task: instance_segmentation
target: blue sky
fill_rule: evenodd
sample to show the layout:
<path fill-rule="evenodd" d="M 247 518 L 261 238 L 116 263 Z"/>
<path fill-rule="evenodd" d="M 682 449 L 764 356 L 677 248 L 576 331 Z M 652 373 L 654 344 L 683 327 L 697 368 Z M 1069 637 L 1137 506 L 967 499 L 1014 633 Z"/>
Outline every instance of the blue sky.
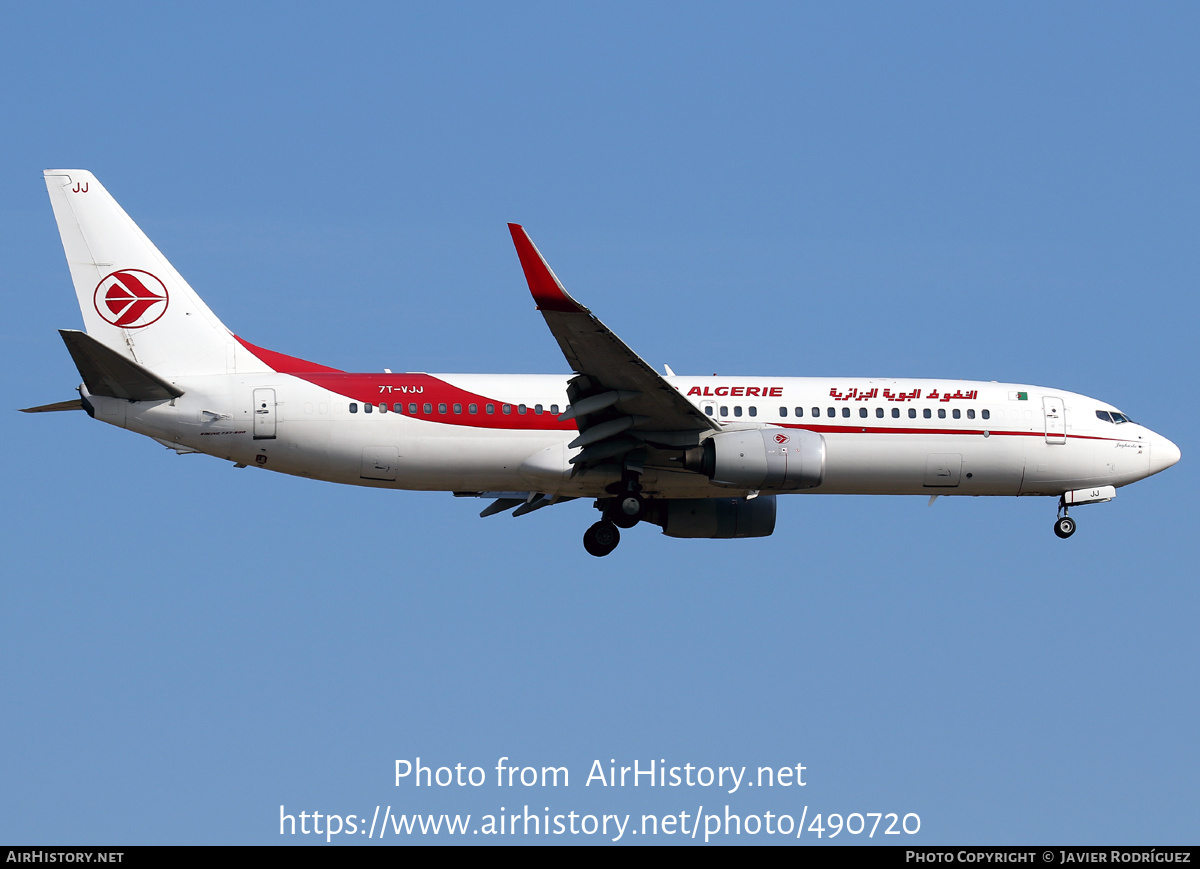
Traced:
<path fill-rule="evenodd" d="M 1196 840 L 1200 663 L 1194 510 L 1196 314 L 1200 14 L 1189 4 L 451 4 L 174 4 L 44 5 L 8 9 L 0 33 L 0 223 L 10 266 L 1 331 L 9 409 L 71 398 L 78 377 L 55 331 L 81 323 L 40 173 L 43 168 L 90 168 L 228 325 L 253 343 L 348 370 L 561 373 L 567 368 L 529 297 L 504 222 L 523 222 L 570 291 L 650 362 L 684 373 L 921 376 L 1041 383 L 1107 400 L 1181 446 L 1180 465 L 1075 514 L 1080 531 L 1066 543 L 1052 536 L 1053 500 L 787 497 L 771 539 L 682 542 L 639 526 L 608 559 L 587 557 L 579 541 L 594 512 L 582 501 L 520 518 L 477 519 L 478 504 L 444 495 L 338 488 L 173 452 L 80 415 L 11 416 L 2 428 L 4 476 L 0 842 L 280 843 L 279 810 L 370 815 L 377 805 L 410 812 L 674 813 L 696 811 L 920 814 L 921 831 L 886 843 L 1176 843 Z M 804 789 L 603 788 L 583 784 L 593 762 L 806 767 Z M 569 788 L 396 788 L 394 761 L 419 757 L 430 766 L 567 766 Z"/>

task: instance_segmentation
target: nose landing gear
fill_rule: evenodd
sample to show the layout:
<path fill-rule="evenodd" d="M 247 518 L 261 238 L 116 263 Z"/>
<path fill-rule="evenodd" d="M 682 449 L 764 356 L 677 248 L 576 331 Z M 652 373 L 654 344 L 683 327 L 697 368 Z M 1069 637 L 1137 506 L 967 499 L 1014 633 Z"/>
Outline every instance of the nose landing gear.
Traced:
<path fill-rule="evenodd" d="M 1054 528 L 1055 535 L 1063 539 L 1068 538 L 1075 533 L 1076 528 L 1076 524 L 1074 520 L 1068 516 L 1062 516 L 1056 520 Z"/>
<path fill-rule="evenodd" d="M 1055 521 L 1054 528 L 1054 533 L 1061 539 L 1066 539 L 1072 536 L 1076 530 L 1076 522 L 1067 515 L 1067 509 L 1065 497 L 1061 497 L 1059 503 L 1058 516 Z"/>

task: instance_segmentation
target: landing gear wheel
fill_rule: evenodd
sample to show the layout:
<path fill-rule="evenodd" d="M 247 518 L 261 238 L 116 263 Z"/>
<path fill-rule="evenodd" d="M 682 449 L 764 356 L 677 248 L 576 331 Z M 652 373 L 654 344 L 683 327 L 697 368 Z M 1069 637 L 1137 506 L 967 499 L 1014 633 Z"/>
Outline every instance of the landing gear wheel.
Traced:
<path fill-rule="evenodd" d="M 609 510 L 608 515 L 609 520 L 619 527 L 628 529 L 633 527 L 644 518 L 646 510 L 646 502 L 639 494 L 629 493 L 617 499 Z"/>
<path fill-rule="evenodd" d="M 606 556 L 616 548 L 620 540 L 620 533 L 618 529 L 611 521 L 601 520 L 587 529 L 583 539 L 585 550 L 590 554 L 597 557 Z"/>
<path fill-rule="evenodd" d="M 1074 520 L 1068 516 L 1063 516 L 1055 520 L 1054 532 L 1059 538 L 1064 539 L 1068 538 L 1074 534 L 1076 530 L 1076 524 Z"/>

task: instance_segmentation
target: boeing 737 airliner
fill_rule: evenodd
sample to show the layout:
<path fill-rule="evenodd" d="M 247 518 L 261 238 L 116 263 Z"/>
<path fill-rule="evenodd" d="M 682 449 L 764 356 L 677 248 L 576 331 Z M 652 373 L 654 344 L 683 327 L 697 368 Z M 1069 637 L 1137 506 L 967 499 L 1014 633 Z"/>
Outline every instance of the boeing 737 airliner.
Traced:
<path fill-rule="evenodd" d="M 1118 488 L 1164 470 L 1180 460 L 1178 447 L 1103 401 L 1061 390 L 1022 384 L 944 380 L 684 376 L 660 375 L 566 291 L 521 226 L 509 226 L 529 289 L 574 375 L 350 373 L 255 346 L 229 331 L 92 175 L 83 170 L 48 170 L 44 176 L 87 331 L 60 331 L 83 380 L 76 400 L 26 409 L 30 412 L 83 409 L 93 418 L 143 434 L 180 453 L 205 453 L 234 463 L 340 483 L 397 489 L 445 491 L 493 500 L 479 515 L 522 514 L 568 500 L 591 497 L 602 516 L 583 536 L 590 554 L 605 556 L 618 545 L 620 531 L 648 521 L 675 538 L 767 537 L 776 527 L 776 495 L 798 492 L 917 495 L 1040 495 L 1059 498 L 1055 534 L 1065 539 L 1076 531 L 1069 507 L 1112 500 Z"/>

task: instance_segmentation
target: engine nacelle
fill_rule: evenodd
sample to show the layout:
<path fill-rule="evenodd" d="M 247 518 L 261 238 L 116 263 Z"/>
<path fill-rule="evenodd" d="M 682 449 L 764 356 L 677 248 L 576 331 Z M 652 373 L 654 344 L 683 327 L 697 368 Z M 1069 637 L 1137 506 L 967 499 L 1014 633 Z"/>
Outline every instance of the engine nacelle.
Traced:
<path fill-rule="evenodd" d="M 751 499 L 739 498 L 684 499 L 661 502 L 660 522 L 666 535 L 679 538 L 698 538 L 725 539 L 770 536 L 774 531 L 776 519 L 776 496 L 766 495 Z"/>
<path fill-rule="evenodd" d="M 812 488 L 821 484 L 824 475 L 826 451 L 824 439 L 820 434 L 804 430 L 788 430 L 777 428 L 720 432 L 685 453 L 685 469 L 705 474 L 715 485 L 733 488 L 757 490 L 790 490 Z"/>

